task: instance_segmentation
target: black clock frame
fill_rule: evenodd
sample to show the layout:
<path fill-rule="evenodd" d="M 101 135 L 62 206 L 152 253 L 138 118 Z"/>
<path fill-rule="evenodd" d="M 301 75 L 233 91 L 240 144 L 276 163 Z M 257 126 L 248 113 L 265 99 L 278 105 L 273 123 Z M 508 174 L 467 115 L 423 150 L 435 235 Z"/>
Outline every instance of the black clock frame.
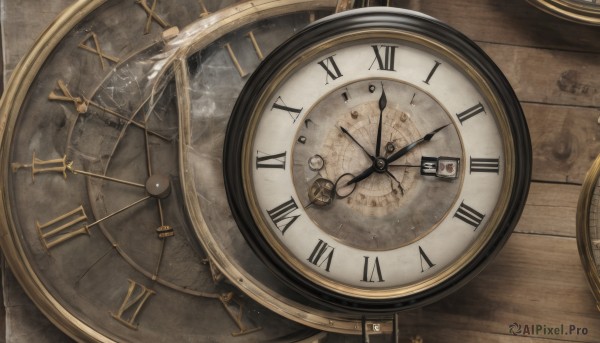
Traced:
<path fill-rule="evenodd" d="M 224 149 L 223 166 L 226 192 L 233 215 L 243 235 L 252 249 L 274 274 L 299 293 L 335 310 L 376 314 L 390 313 L 425 305 L 435 301 L 458 289 L 478 274 L 500 250 L 512 232 L 522 212 L 528 193 L 531 174 L 531 146 L 527 124 L 518 100 L 508 81 L 488 55 L 466 36 L 445 24 L 419 13 L 382 7 L 352 10 L 339 15 L 330 16 L 312 24 L 292 37 L 266 57 L 249 79 L 237 100 L 228 125 Z M 444 281 L 422 292 L 408 296 L 382 300 L 363 299 L 340 294 L 317 284 L 302 276 L 281 259 L 262 236 L 254 220 L 246 199 L 244 188 L 242 154 L 246 131 L 251 114 L 249 110 L 254 108 L 264 88 L 290 60 L 306 49 L 332 36 L 353 31 L 373 28 L 402 30 L 423 36 L 440 43 L 457 52 L 479 72 L 492 88 L 509 118 L 509 127 L 514 143 L 514 181 L 506 211 L 502 215 L 498 226 L 484 248 L 461 270 Z"/>

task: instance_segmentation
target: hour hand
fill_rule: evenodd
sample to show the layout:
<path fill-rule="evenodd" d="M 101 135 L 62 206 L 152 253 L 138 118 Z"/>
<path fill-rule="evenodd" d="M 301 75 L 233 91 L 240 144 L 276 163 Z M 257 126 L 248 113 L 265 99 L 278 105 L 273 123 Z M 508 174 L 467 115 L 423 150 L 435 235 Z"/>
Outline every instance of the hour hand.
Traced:
<path fill-rule="evenodd" d="M 372 155 L 368 153 L 364 147 L 347 131 L 344 127 L 340 126 L 341 131 L 345 134 L 362 149 L 364 153 L 368 156 L 371 161 L 373 161 L 376 159 Z"/>
<path fill-rule="evenodd" d="M 379 157 L 381 152 L 381 144 L 382 128 L 383 120 L 382 115 L 383 117 L 383 112 L 387 105 L 387 100 L 386 96 L 385 91 L 382 83 L 382 94 L 379 101 L 379 107 L 380 111 L 378 127 L 376 142 L 376 156 Z"/>
<path fill-rule="evenodd" d="M 375 172 L 375 166 L 373 165 L 367 169 L 357 176 L 352 179 L 345 184 L 347 185 L 351 185 L 359 182 L 365 179 Z"/>

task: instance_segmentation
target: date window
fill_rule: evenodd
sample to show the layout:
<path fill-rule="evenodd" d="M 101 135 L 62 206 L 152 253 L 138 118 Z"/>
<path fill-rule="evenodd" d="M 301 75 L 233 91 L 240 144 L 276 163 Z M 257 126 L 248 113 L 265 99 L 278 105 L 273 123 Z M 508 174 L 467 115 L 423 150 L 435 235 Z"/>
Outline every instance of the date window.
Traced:
<path fill-rule="evenodd" d="M 456 158 L 440 157 L 438 161 L 438 165 L 436 177 L 456 179 L 458 176 L 460 163 L 460 159 Z"/>
<path fill-rule="evenodd" d="M 455 179 L 458 177 L 460 170 L 460 159 L 451 157 L 427 157 L 423 156 L 421 163 L 421 175 L 432 176 L 448 179 Z"/>

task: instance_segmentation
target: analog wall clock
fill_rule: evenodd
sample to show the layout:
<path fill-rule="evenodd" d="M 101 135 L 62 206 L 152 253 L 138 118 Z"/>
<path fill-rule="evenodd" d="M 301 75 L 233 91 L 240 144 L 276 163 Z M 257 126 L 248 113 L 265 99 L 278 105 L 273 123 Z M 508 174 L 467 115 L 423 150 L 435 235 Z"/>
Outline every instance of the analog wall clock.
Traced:
<path fill-rule="evenodd" d="M 78 341 L 161 342 L 232 341 L 249 342 L 271 340 L 300 341 L 320 335 L 318 331 L 288 320 L 258 304 L 227 281 L 200 244 L 183 206 L 185 189 L 180 180 L 180 133 L 181 71 L 177 56 L 197 58 L 193 45 L 203 37 L 203 29 L 218 21 L 225 21 L 243 7 L 233 1 L 77 1 L 49 28 L 16 70 L 2 100 L 0 124 L 2 143 L 0 154 L 2 188 L 0 225 L 2 232 L 2 249 L 12 270 L 30 297 L 54 324 Z M 271 38 L 281 40 L 296 28 L 303 26 L 314 16 L 309 10 L 334 10 L 330 1 L 290 1 L 274 7 L 262 23 L 263 31 L 271 30 Z M 231 59 L 245 61 L 231 50 L 220 46 Z M 249 15 L 246 24 L 259 18 Z"/>
<path fill-rule="evenodd" d="M 600 157 L 597 157 L 587 174 L 583 184 L 577 210 L 577 243 L 582 263 L 599 311 L 600 309 L 600 229 L 599 225 L 600 205 L 600 185 L 598 182 L 600 175 Z"/>
<path fill-rule="evenodd" d="M 597 0 L 527 0 L 533 5 L 547 12 L 562 18 L 580 23 L 592 25 L 600 25 L 600 2 Z"/>
<path fill-rule="evenodd" d="M 529 184 L 531 154 L 526 122 L 514 93 L 497 67 L 477 46 L 461 34 L 434 19 L 412 12 L 391 9 L 369 8 L 327 17 L 313 24 L 280 46 L 261 63 L 241 92 L 228 125 L 223 158 L 227 195 L 235 218 L 248 243 L 275 275 L 295 291 L 325 306 L 342 311 L 369 313 L 387 313 L 425 304 L 443 296 L 474 276 L 497 252 L 509 236 L 523 208 Z"/>

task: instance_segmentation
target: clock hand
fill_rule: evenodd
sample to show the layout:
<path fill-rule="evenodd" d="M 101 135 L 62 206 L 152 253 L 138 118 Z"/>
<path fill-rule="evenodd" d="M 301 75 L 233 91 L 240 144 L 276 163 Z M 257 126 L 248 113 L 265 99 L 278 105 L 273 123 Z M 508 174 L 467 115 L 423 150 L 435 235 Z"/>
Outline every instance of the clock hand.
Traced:
<path fill-rule="evenodd" d="M 374 164 L 360 174 L 352 179 L 346 183 L 346 186 L 354 184 L 359 182 L 365 179 L 369 176 L 375 172 L 375 166 Z"/>
<path fill-rule="evenodd" d="M 383 82 L 382 85 L 382 94 L 379 101 L 379 107 L 380 111 L 378 127 L 376 145 L 376 156 L 380 157 L 381 147 L 382 125 L 382 116 L 383 112 L 387 105 L 387 100 L 383 86 Z"/>
<path fill-rule="evenodd" d="M 364 152 L 369 158 L 372 161 L 376 160 L 375 159 L 372 155 L 368 153 L 364 147 L 359 143 L 358 142 L 344 127 L 340 126 L 341 131 L 349 137 L 351 138 L 351 140 L 355 142 Z"/>
<path fill-rule="evenodd" d="M 389 157 L 386 161 L 388 165 L 393 162 L 405 155 L 412 150 L 417 146 L 422 143 L 431 140 L 436 133 L 440 131 L 446 127 L 451 124 L 447 124 L 434 130 L 427 134 L 421 138 L 409 144 L 398 151 Z"/>

